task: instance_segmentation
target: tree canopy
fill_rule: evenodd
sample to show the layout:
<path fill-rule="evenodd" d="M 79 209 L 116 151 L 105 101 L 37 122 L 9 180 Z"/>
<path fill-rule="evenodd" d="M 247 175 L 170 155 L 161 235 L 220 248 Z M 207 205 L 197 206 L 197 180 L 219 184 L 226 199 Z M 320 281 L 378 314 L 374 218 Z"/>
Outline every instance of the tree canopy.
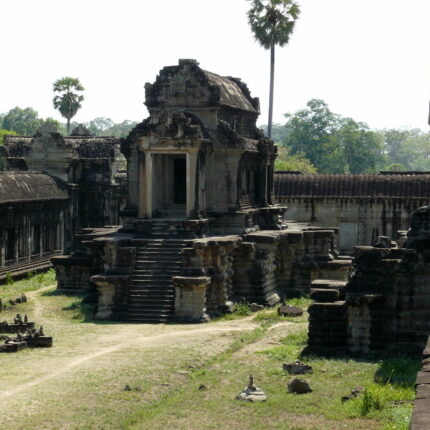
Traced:
<path fill-rule="evenodd" d="M 276 124 L 274 128 L 274 139 L 277 144 L 286 148 L 286 152 L 279 152 L 280 156 L 276 168 L 282 170 L 298 170 L 295 157 L 299 157 L 300 161 L 307 160 L 312 167 L 321 173 L 348 173 L 355 174 L 376 172 L 380 170 L 414 170 L 419 171 L 430 170 L 430 132 L 426 132 L 416 129 L 405 129 L 371 130 L 367 124 L 333 113 L 325 102 L 319 99 L 312 99 L 307 103 L 306 107 L 292 114 L 285 114 L 286 121 L 284 125 Z M 302 171 L 310 173 L 308 167 L 304 166 Z M 285 164 L 289 159 L 294 168 Z"/>
<path fill-rule="evenodd" d="M 68 136 L 70 133 L 70 124 L 71 118 L 73 118 L 81 107 L 81 103 L 84 99 L 83 95 L 79 93 L 85 89 L 77 78 L 65 77 L 53 83 L 53 91 L 58 94 L 54 96 L 53 101 L 54 107 L 59 110 L 62 116 L 66 119 L 67 123 L 66 127 Z"/>

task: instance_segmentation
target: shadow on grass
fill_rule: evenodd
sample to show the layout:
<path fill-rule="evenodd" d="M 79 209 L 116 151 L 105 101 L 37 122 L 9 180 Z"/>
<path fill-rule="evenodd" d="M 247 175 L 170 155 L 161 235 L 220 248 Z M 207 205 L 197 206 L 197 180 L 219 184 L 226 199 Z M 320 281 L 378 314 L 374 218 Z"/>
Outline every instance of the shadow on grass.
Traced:
<path fill-rule="evenodd" d="M 372 352 L 364 354 L 352 354 L 344 350 L 336 352 L 318 352 L 305 346 L 299 355 L 299 359 L 304 359 L 308 361 L 319 359 L 350 361 L 361 363 L 367 363 L 378 364 L 379 366 L 374 375 L 374 382 L 378 384 L 384 385 L 388 384 L 397 387 L 413 387 L 415 383 L 417 374 L 421 367 L 422 354 L 417 351 L 405 352 L 407 351 L 395 351 L 389 348 L 385 351 Z"/>

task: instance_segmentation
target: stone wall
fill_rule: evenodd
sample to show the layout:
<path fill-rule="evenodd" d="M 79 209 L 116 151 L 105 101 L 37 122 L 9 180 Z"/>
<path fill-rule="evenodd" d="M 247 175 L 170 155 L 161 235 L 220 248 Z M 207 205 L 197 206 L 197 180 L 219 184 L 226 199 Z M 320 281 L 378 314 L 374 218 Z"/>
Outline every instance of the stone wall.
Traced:
<path fill-rule="evenodd" d="M 430 207 L 423 207 L 414 212 L 404 247 L 400 248 L 392 245 L 388 239 L 382 241 L 373 247 L 356 247 L 353 264 L 355 273 L 346 286 L 346 294 L 343 300 L 320 297 L 310 306 L 309 347 L 314 350 L 348 351 L 355 354 L 367 353 L 371 351 L 402 350 L 409 352 L 422 350 L 430 331 L 430 261 Z M 336 330 L 332 329 L 331 321 L 336 321 Z"/>
<path fill-rule="evenodd" d="M 421 371 L 417 373 L 416 386 L 416 398 L 414 404 L 413 412 L 411 421 L 410 430 L 426 430 L 430 428 L 430 337 L 429 337 L 422 356 L 423 358 Z"/>
<path fill-rule="evenodd" d="M 355 175 L 310 175 L 279 173 L 274 174 L 275 188 L 275 197 L 280 204 L 285 205 L 289 208 L 287 215 L 289 219 L 325 228 L 338 227 L 339 233 L 337 246 L 342 253 L 351 254 L 355 246 L 370 245 L 380 236 L 389 236 L 393 241 L 399 238 L 398 230 L 408 230 L 411 220 L 411 215 L 414 210 L 430 203 L 430 189 L 427 185 L 430 181 L 430 174 L 408 174 L 403 174 Z"/>

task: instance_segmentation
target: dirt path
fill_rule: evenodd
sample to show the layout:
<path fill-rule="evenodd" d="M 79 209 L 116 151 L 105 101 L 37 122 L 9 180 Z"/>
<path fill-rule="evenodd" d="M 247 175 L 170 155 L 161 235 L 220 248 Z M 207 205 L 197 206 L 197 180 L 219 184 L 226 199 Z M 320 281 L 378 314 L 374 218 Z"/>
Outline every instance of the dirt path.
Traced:
<path fill-rule="evenodd" d="M 223 321 L 212 324 L 195 326 L 163 325 L 140 325 L 132 324 L 116 325 L 112 327 L 106 326 L 100 326 L 101 332 L 91 340 L 91 354 L 86 350 L 77 350 L 72 359 L 65 361 L 60 360 L 61 365 L 47 368 L 43 375 L 26 382 L 15 384 L 13 388 L 0 391 L 0 400 L 28 391 L 49 380 L 59 379 L 69 372 L 78 371 L 80 367 L 103 356 L 129 348 L 132 340 L 133 347 L 142 349 L 158 346 L 168 345 L 172 347 L 183 346 L 211 338 L 216 335 L 252 330 L 258 325 L 249 318 L 239 320 Z M 28 294 L 33 306 L 32 314 L 35 321 L 49 322 L 52 327 L 58 322 L 54 319 L 50 319 L 45 313 L 43 302 L 40 295 L 53 287 L 50 286 Z M 136 335 L 141 330 L 148 331 L 162 331 L 162 333 L 151 335 Z M 111 346 L 105 346 L 108 342 Z"/>

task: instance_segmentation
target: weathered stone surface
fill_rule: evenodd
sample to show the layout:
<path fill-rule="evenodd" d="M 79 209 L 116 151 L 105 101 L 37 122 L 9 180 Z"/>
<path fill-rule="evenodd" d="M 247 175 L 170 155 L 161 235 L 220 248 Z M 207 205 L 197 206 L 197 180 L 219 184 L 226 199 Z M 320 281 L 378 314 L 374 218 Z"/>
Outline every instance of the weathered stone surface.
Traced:
<path fill-rule="evenodd" d="M 282 316 L 297 317 L 302 316 L 303 314 L 303 309 L 295 306 L 287 305 L 281 305 L 278 309 L 278 314 Z"/>
<path fill-rule="evenodd" d="M 236 400 L 240 400 L 252 402 L 257 402 L 266 401 L 267 399 L 266 395 L 264 391 L 257 387 L 254 389 L 250 389 L 249 387 L 245 387 L 243 391 L 239 393 L 236 397 Z"/>
<path fill-rule="evenodd" d="M 309 393 L 313 391 L 308 383 L 303 379 L 301 379 L 295 378 L 288 383 L 288 391 L 289 393 L 298 394 L 304 394 Z"/>
<path fill-rule="evenodd" d="M 254 303 L 252 303 L 248 306 L 250 306 L 250 310 L 253 312 L 256 312 L 264 309 L 264 307 L 265 306 Z"/>

